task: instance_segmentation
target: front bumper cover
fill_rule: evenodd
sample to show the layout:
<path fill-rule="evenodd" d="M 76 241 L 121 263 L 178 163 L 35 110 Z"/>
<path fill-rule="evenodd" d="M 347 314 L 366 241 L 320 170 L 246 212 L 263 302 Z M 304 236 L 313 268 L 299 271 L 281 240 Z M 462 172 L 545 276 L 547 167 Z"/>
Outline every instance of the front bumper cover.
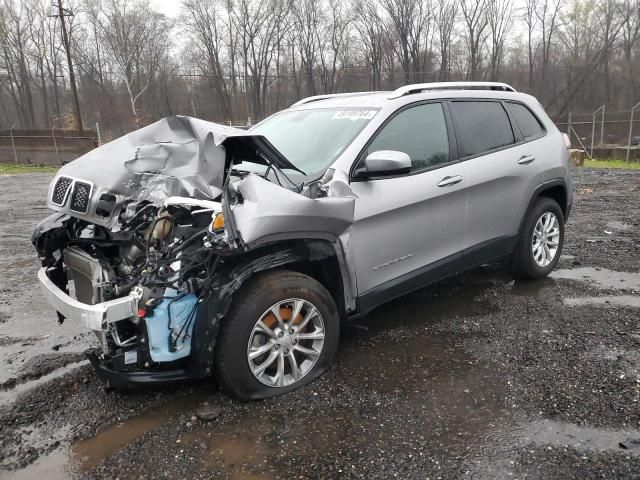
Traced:
<path fill-rule="evenodd" d="M 137 313 L 140 296 L 134 292 L 126 296 L 94 305 L 85 304 L 71 297 L 57 286 L 48 276 L 48 268 L 44 267 L 38 271 L 38 278 L 45 298 L 61 315 L 74 321 L 78 321 L 91 330 L 99 332 L 105 331 L 107 324 L 135 316 Z"/>
<path fill-rule="evenodd" d="M 78 301 L 70 296 L 55 284 L 49 277 L 49 269 L 43 266 L 38 273 L 38 278 L 45 298 L 58 312 L 66 318 L 80 323 L 89 329 L 99 334 L 105 333 L 110 323 L 130 318 L 137 314 L 140 296 L 133 292 L 127 296 L 93 305 L 89 305 Z M 186 368 L 176 368 L 164 370 L 143 370 L 127 371 L 119 370 L 112 361 L 105 361 L 98 350 L 91 350 L 85 353 L 100 380 L 109 388 L 113 388 L 117 390 L 130 390 L 182 382 L 197 377 L 192 371 Z"/>
<path fill-rule="evenodd" d="M 193 374 L 186 369 L 179 369 L 163 371 L 143 371 L 125 372 L 113 369 L 104 364 L 95 351 L 87 351 L 86 355 L 93 367 L 99 379 L 105 384 L 107 388 L 112 388 L 118 390 L 132 390 L 183 382 L 194 378 Z"/>

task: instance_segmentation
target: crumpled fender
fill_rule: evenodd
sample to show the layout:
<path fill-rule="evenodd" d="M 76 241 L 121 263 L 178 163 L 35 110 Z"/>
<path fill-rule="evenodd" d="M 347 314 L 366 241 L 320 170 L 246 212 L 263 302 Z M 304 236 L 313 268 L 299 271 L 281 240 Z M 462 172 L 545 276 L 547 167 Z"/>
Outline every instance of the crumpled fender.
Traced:
<path fill-rule="evenodd" d="M 250 175 L 239 183 L 238 190 L 244 202 L 231 208 L 235 226 L 243 242 L 250 247 L 268 242 L 296 238 L 323 238 L 334 242 L 354 223 L 355 196 L 332 196 L 317 198 L 310 198 L 277 185 L 256 175 Z"/>

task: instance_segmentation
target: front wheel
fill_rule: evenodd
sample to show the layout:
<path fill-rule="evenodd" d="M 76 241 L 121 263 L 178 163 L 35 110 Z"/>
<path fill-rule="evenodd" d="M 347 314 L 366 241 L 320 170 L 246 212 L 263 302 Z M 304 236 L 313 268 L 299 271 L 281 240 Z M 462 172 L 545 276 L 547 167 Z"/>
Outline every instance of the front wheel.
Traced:
<path fill-rule="evenodd" d="M 513 269 L 516 276 L 527 279 L 537 279 L 547 276 L 556 266 L 562 251 L 565 230 L 564 217 L 561 209 L 555 200 L 545 197 L 539 197 L 525 216 L 517 247 L 513 254 L 512 263 Z"/>
<path fill-rule="evenodd" d="M 337 349 L 339 334 L 339 318 L 335 304 L 329 292 L 317 281 L 303 274 L 285 271 L 276 271 L 261 274 L 249 280 L 235 296 L 229 314 L 225 317 L 216 349 L 216 371 L 224 389 L 237 398 L 244 400 L 266 398 L 286 393 L 312 381 L 328 368 Z"/>

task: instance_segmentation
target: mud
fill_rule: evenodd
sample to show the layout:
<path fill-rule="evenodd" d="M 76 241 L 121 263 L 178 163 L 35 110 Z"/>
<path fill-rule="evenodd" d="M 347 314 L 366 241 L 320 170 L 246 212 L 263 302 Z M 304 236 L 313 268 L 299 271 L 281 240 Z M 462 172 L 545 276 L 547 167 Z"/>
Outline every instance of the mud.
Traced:
<path fill-rule="evenodd" d="M 27 240 L 33 223 L 46 213 L 41 206 L 49 176 L 0 177 L 0 200 L 7 205 L 0 227 L 0 259 L 6 267 L 0 286 L 0 382 L 35 373 L 0 393 L 0 478 L 154 478 L 158 477 L 252 479 L 297 478 L 637 478 L 640 466 L 640 368 L 640 219 L 640 176 L 636 173 L 581 170 L 576 172 L 576 198 L 559 267 L 550 278 L 537 282 L 517 282 L 498 267 L 485 267 L 389 303 L 354 325 L 344 328 L 335 367 L 313 384 L 278 399 L 242 404 L 229 399 L 209 380 L 175 388 L 125 394 L 104 391 L 87 364 L 73 364 L 58 368 L 93 341 L 75 325 L 57 325 L 55 317 L 37 294 L 35 276 L 37 264 Z M 194 414 L 204 401 L 221 403 L 224 413 L 212 421 L 199 420 Z"/>

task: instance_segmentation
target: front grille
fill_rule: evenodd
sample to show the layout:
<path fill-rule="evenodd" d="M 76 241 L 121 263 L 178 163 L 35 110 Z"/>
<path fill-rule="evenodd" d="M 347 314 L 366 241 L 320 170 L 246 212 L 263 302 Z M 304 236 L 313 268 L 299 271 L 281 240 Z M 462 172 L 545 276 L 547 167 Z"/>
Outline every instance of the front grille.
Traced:
<path fill-rule="evenodd" d="M 66 201 L 69 189 L 72 183 L 72 179 L 68 177 L 61 176 L 57 181 L 53 190 L 51 201 L 54 205 L 62 206 Z"/>
<path fill-rule="evenodd" d="M 71 199 L 70 210 L 80 213 L 86 214 L 88 210 L 90 196 L 91 190 L 91 184 L 86 183 L 78 181 L 76 181 L 74 185 Z"/>

